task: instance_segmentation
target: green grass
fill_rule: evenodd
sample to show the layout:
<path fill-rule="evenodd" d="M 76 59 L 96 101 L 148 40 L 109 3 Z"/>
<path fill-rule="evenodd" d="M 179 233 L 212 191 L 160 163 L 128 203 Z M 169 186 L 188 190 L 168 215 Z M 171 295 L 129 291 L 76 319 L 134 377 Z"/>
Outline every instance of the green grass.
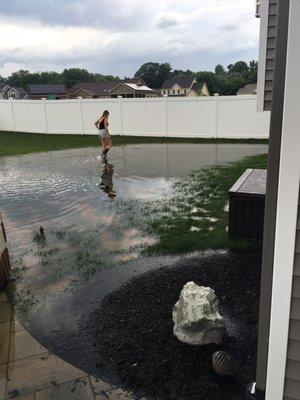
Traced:
<path fill-rule="evenodd" d="M 155 235 L 158 240 L 155 245 L 149 247 L 146 251 L 151 254 L 173 254 L 184 253 L 198 250 L 217 249 L 242 249 L 251 247 L 251 242 L 229 239 L 227 230 L 228 222 L 228 190 L 243 173 L 248 168 L 267 168 L 267 155 L 257 155 L 249 157 L 237 162 L 221 166 L 205 168 L 192 174 L 186 178 L 179 178 L 174 181 L 172 195 L 163 201 L 147 204 L 143 212 L 149 232 Z"/>
<path fill-rule="evenodd" d="M 23 133 L 21 132 L 14 133 L 10 132 L 0 132 L 0 156 L 18 155 L 37 152 L 42 152 L 85 147 L 96 147 L 100 145 L 99 140 L 97 135 L 69 135 Z M 243 140 L 229 139 L 221 139 L 179 138 L 149 137 L 117 136 L 113 136 L 113 146 L 132 144 L 155 143 L 268 143 L 268 140 L 248 139 Z"/>

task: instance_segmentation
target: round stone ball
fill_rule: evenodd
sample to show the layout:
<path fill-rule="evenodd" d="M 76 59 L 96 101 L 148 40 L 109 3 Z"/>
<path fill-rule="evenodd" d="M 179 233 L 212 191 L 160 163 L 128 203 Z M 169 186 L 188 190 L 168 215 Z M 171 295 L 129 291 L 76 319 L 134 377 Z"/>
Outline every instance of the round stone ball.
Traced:
<path fill-rule="evenodd" d="M 238 367 L 238 364 L 236 360 L 230 353 L 223 351 L 218 351 L 213 354 L 212 359 L 212 365 L 214 370 L 219 376 L 226 377 L 231 377 L 235 375 L 237 371 Z"/>

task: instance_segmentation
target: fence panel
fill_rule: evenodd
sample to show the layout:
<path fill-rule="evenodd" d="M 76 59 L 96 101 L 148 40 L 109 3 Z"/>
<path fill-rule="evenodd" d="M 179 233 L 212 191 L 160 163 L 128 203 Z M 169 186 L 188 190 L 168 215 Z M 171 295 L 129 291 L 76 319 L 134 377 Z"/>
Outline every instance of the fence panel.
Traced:
<path fill-rule="evenodd" d="M 228 138 L 268 138 L 270 114 L 269 112 L 257 112 L 256 96 L 222 96 L 190 98 L 186 97 L 168 98 L 164 97 L 136 99 L 109 98 L 105 99 L 45 100 L 0 100 L 0 130 L 15 131 L 66 134 L 98 134 L 93 122 L 102 114 L 104 109 L 110 110 L 110 133 L 137 136 L 201 137 L 205 138 L 213 137 Z"/>
<path fill-rule="evenodd" d="M 47 129 L 44 106 L 42 102 L 33 100 L 17 100 L 13 102 L 13 111 L 15 123 L 15 131 L 25 132 L 42 133 L 46 132 Z"/>
<path fill-rule="evenodd" d="M 146 98 L 144 99 L 122 99 L 123 111 L 123 124 L 124 134 L 136 136 L 140 135 L 151 136 L 166 136 L 166 102 L 165 98 Z"/>
<path fill-rule="evenodd" d="M 14 130 L 14 126 L 11 101 L 5 100 L 0 100 L 0 130 L 5 131 L 12 131 Z"/>
<path fill-rule="evenodd" d="M 208 97 L 206 98 L 172 98 L 168 99 L 167 104 L 168 135 L 175 137 L 215 137 L 215 124 L 216 118 L 215 105 L 215 101 L 214 97 Z"/>
<path fill-rule="evenodd" d="M 243 95 L 239 96 L 223 96 L 218 98 L 218 137 L 231 138 L 268 138 L 269 134 L 269 120 L 270 116 L 268 112 L 257 112 L 257 107 L 256 96 L 250 95 Z"/>
<path fill-rule="evenodd" d="M 48 133 L 52 133 L 73 134 L 83 134 L 81 111 L 80 104 L 80 100 L 46 100 L 46 108 L 48 129 Z"/>

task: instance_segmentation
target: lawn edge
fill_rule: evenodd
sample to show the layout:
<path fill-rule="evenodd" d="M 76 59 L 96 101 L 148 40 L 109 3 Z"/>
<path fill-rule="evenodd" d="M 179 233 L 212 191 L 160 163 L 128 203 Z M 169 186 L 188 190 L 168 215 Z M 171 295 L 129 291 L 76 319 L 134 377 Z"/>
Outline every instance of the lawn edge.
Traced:
<path fill-rule="evenodd" d="M 97 135 L 61 134 L 30 133 L 22 132 L 16 132 L 0 131 L 0 140 L 2 135 L 6 137 L 2 138 L 4 145 L 0 152 L 0 157 L 27 154 L 40 152 L 55 151 L 79 148 L 96 147 L 100 144 Z M 184 138 L 166 137 L 140 136 L 113 135 L 113 146 L 121 146 L 143 144 L 268 144 L 268 139 L 238 139 L 216 138 Z M 43 137 L 43 142 L 40 141 Z"/>

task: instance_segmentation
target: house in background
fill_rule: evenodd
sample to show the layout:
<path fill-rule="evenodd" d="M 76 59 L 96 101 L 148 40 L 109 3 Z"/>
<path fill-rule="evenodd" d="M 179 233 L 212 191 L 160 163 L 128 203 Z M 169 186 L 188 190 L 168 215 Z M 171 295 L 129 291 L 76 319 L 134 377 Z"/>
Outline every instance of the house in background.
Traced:
<path fill-rule="evenodd" d="M 9 84 L 6 82 L 0 82 L 0 99 L 8 99 L 8 95 L 7 93 L 10 89 L 11 88 Z"/>
<path fill-rule="evenodd" d="M 0 85 L 0 99 L 26 99 L 28 98 L 27 93 L 22 87 L 14 87 L 10 86 L 7 82 L 1 82 Z"/>
<path fill-rule="evenodd" d="M 251 83 L 253 84 L 247 84 L 243 87 L 238 90 L 236 94 L 239 95 L 250 95 L 248 94 L 256 95 L 257 93 L 257 84 L 255 83 Z"/>
<path fill-rule="evenodd" d="M 25 88 L 19 87 L 10 87 L 10 88 L 7 92 L 8 98 L 17 99 L 27 99 L 28 97 L 27 92 L 23 89 Z"/>
<path fill-rule="evenodd" d="M 161 88 L 160 93 L 163 97 L 164 95 L 171 96 L 209 96 L 210 94 L 207 86 L 205 82 L 199 82 L 194 78 L 176 78 L 172 79 L 167 79 L 163 84 Z"/>
<path fill-rule="evenodd" d="M 119 96 L 127 98 L 136 98 L 155 97 L 157 96 L 157 92 L 148 87 L 145 82 L 141 79 L 127 79 L 123 80 L 115 80 L 103 82 L 94 82 L 78 83 L 72 86 L 72 87 L 68 92 L 68 98 L 76 98 L 80 97 L 85 98 L 115 98 Z"/>
<path fill-rule="evenodd" d="M 31 84 L 27 86 L 28 99 L 39 99 L 45 98 L 50 100 L 51 99 L 66 99 L 67 97 L 67 93 L 66 86 L 63 84 Z"/>

